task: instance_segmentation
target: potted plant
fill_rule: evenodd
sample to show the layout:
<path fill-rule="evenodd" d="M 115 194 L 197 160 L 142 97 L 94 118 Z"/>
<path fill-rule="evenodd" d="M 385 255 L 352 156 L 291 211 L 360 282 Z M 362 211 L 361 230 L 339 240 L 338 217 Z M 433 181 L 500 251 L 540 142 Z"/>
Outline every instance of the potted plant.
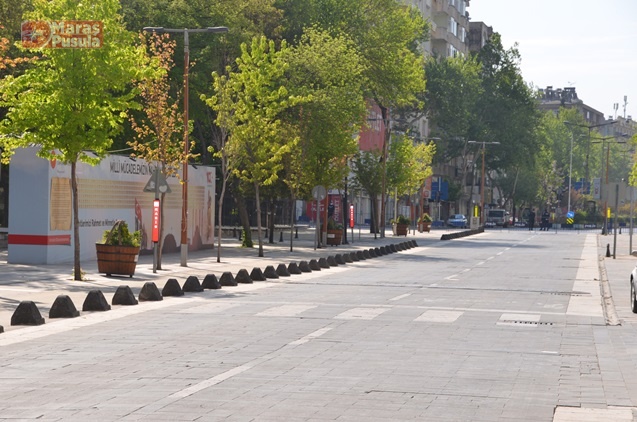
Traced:
<path fill-rule="evenodd" d="M 395 228 L 395 234 L 399 236 L 405 236 L 407 235 L 409 230 L 409 226 L 411 222 L 410 219 L 402 215 L 400 215 L 396 218 L 395 223 L 396 230 Z"/>
<path fill-rule="evenodd" d="M 126 222 L 122 220 L 116 221 L 111 230 L 105 231 L 101 242 L 96 243 L 97 258 L 98 266 L 98 272 L 105 273 L 108 277 L 113 274 L 133 276 L 134 274 L 139 253 L 141 233 L 138 231 L 131 233 Z"/>
<path fill-rule="evenodd" d="M 331 245 L 336 246 L 342 244 L 343 226 L 335 222 L 333 218 L 329 218 L 327 224 L 327 245 Z"/>
<path fill-rule="evenodd" d="M 425 231 L 430 233 L 430 225 L 432 221 L 431 217 L 427 213 L 423 213 L 425 214 L 422 214 L 418 221 L 418 229 L 421 233 Z"/>

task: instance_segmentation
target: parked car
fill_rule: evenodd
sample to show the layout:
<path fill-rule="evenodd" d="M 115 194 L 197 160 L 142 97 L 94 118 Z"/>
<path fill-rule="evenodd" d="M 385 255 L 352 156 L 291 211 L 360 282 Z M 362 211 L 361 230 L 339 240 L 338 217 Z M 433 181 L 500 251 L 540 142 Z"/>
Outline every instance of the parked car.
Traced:
<path fill-rule="evenodd" d="M 453 214 L 455 215 L 451 215 L 447 221 L 447 225 L 450 227 L 454 227 L 465 228 L 467 227 L 467 218 L 462 214 Z"/>
<path fill-rule="evenodd" d="M 637 313 L 637 265 L 632 271 L 630 277 L 630 297 L 631 309 L 633 313 Z"/>

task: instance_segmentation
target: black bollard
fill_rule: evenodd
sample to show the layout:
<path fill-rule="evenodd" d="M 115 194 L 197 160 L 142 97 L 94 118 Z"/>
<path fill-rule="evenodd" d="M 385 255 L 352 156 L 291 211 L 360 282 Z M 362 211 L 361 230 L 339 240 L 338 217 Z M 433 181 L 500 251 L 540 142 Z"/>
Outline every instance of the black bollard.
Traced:
<path fill-rule="evenodd" d="M 233 235 L 231 236 L 235 237 L 237 236 L 236 231 L 236 227 L 233 227 Z"/>
<path fill-rule="evenodd" d="M 295 229 L 295 239 L 298 239 L 298 226 L 296 226 Z"/>
<path fill-rule="evenodd" d="M 241 241 L 242 241 L 242 236 L 243 230 L 241 230 L 240 229 L 239 234 L 238 240 Z"/>
<path fill-rule="evenodd" d="M 610 244 L 607 244 L 606 258 L 607 257 L 611 257 L 610 248 Z"/>
<path fill-rule="evenodd" d="M 279 242 L 283 242 L 283 231 L 280 232 L 280 237 Z"/>

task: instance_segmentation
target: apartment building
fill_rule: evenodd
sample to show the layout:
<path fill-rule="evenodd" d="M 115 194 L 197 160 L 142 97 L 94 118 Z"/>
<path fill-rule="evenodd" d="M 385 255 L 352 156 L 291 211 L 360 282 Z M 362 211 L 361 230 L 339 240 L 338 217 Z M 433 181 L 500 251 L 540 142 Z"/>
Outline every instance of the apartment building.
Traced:
<path fill-rule="evenodd" d="M 469 15 L 467 11 L 470 1 L 468 0 L 407 0 L 406 2 L 414 6 L 421 12 L 422 16 L 430 22 L 432 29 L 429 40 L 423 46 L 424 54 L 444 57 L 451 57 L 460 54 L 466 55 L 469 51 L 467 41 L 469 30 Z"/>
<path fill-rule="evenodd" d="M 487 25 L 483 22 L 469 22 L 468 48 L 470 52 L 475 53 L 479 52 L 489 40 L 493 34 L 493 27 Z"/>
<path fill-rule="evenodd" d="M 588 105 L 578 97 L 575 87 L 555 88 L 548 86 L 544 89 L 538 89 L 538 96 L 539 102 L 538 106 L 541 111 L 551 111 L 556 114 L 561 107 L 577 109 L 582 115 L 589 126 L 593 126 L 600 125 L 606 122 L 604 114 Z"/>

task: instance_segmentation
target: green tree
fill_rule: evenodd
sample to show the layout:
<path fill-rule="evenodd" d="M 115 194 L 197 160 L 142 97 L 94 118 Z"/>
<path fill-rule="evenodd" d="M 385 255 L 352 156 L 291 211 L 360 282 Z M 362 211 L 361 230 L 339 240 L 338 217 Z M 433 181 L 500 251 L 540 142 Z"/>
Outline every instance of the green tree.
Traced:
<path fill-rule="evenodd" d="M 516 47 L 506 50 L 502 46 L 500 35 L 496 33 L 476 56 L 481 67 L 482 92 L 477 101 L 476 124 L 470 135 L 470 139 L 479 141 L 496 142 L 501 144 L 490 146 L 486 168 L 508 177 L 524 164 L 533 163 L 540 147 L 537 129 L 540 125 L 541 116 L 531 88 L 524 82 L 519 69 L 520 55 Z M 493 182 L 499 187 L 498 178 L 493 178 Z M 504 192 L 504 196 L 511 196 L 511 192 Z M 480 152 L 474 149 L 476 155 Z"/>
<path fill-rule="evenodd" d="M 148 47 L 147 57 L 148 63 L 155 71 L 144 74 L 136 83 L 143 107 L 143 115 L 136 119 L 130 119 L 134 135 L 133 140 L 128 142 L 134 151 L 131 155 L 135 157 L 140 157 L 151 163 L 157 163 L 158 169 L 164 177 L 179 176 L 180 165 L 193 154 L 185 155 L 183 143 L 183 115 L 180 111 L 178 98 L 171 98 L 170 91 L 169 71 L 174 67 L 173 56 L 176 42 L 170 40 L 168 34 L 160 35 L 154 33 L 141 35 L 142 44 Z M 158 248 L 156 268 L 161 270 L 164 224 L 165 219 L 161 218 L 160 223 Z M 166 192 L 160 192 L 160 215 L 164 215 L 164 205 Z M 194 142 L 190 142 L 190 150 Z"/>
<path fill-rule="evenodd" d="M 431 57 L 426 62 L 425 69 L 427 84 L 423 99 L 426 113 L 432 128 L 432 136 L 441 138 L 444 142 L 440 142 L 437 149 L 437 154 L 441 157 L 441 161 L 445 162 L 462 154 L 466 147 L 466 143 L 453 140 L 472 140 L 476 130 L 478 115 L 477 101 L 483 92 L 480 75 L 481 66 L 474 57 L 457 57 L 443 58 Z"/>
<path fill-rule="evenodd" d="M 282 58 L 288 48 L 286 43 L 282 43 L 280 51 L 276 49 L 273 41 L 267 41 L 265 37 L 254 38 L 250 46 L 243 44 L 241 57 L 237 61 L 237 71 L 230 71 L 228 76 L 213 75 L 216 95 L 207 100 L 209 105 L 217 112 L 217 123 L 229 131 L 229 137 L 226 146 L 231 171 L 242 180 L 252 184 L 255 190 L 259 247 L 259 256 L 263 257 L 263 244 L 261 225 L 260 187 L 274 184 L 278 177 L 278 172 L 283 168 L 283 158 L 292 150 L 299 141 L 293 130 L 282 117 L 285 112 L 301 103 L 306 99 L 291 95 L 286 87 L 287 80 L 284 76 L 288 66 Z"/>
<path fill-rule="evenodd" d="M 79 161 L 95 164 L 105 155 L 112 142 L 113 137 L 119 132 L 127 110 L 132 106 L 135 93 L 131 88 L 131 83 L 136 77 L 143 62 L 141 51 L 135 44 L 135 36 L 125 30 L 119 15 L 119 2 L 115 0 L 90 0 L 80 3 L 67 0 L 34 0 L 34 11 L 26 15 L 27 19 L 44 20 L 103 20 L 105 30 L 103 47 L 94 49 L 58 49 L 45 51 L 42 58 L 34 62 L 34 66 L 18 77 L 6 77 L 1 83 L 2 105 L 8 106 L 9 110 L 0 130 L 6 136 L 1 139 L 3 150 L 2 158 L 6 163 L 16 148 L 33 144 L 41 146 L 38 156 L 50 160 L 57 149 L 56 159 L 71 166 L 71 180 L 73 197 L 74 269 L 74 280 L 81 280 L 80 264 L 79 207 L 76 168 Z"/>
<path fill-rule="evenodd" d="M 422 54 L 418 51 L 420 43 L 427 38 L 429 27 L 415 8 L 404 5 L 394 0 L 309 0 L 302 6 L 290 1 L 281 2 L 288 25 L 285 33 L 289 36 L 296 36 L 302 27 L 314 24 L 334 35 L 343 34 L 351 39 L 362 58 L 365 69 L 363 75 L 366 81 L 365 97 L 374 100 L 381 109 L 386 131 L 382 154 L 386 156 L 391 127 L 390 122 L 391 115 L 390 111 L 418 102 L 417 94 L 425 89 L 424 64 Z M 382 186 L 381 218 L 384 222 L 384 201 L 386 186 Z M 299 22 L 304 19 L 308 19 L 304 25 Z"/>
<path fill-rule="evenodd" d="M 295 150 L 291 151 L 292 159 L 299 162 L 285 180 L 292 190 L 308 196 L 312 187 L 316 185 L 331 187 L 339 186 L 345 177 L 347 169 L 347 157 L 355 154 L 358 150 L 355 134 L 359 132 L 366 114 L 366 104 L 363 93 L 365 81 L 363 74 L 365 69 L 361 57 L 350 40 L 344 35 L 331 36 L 329 33 L 313 27 L 306 30 L 297 46 L 289 50 L 285 59 L 289 64 L 288 75 L 291 93 L 307 99 L 302 106 L 296 108 L 287 116 L 289 125 L 297 128 L 301 141 Z"/>
<path fill-rule="evenodd" d="M 382 159 L 382 151 L 378 150 L 361 151 L 356 155 L 352 161 L 352 170 L 354 174 L 354 178 L 352 182 L 355 189 L 360 189 L 366 192 L 369 196 L 371 201 L 372 221 L 371 225 L 375 235 L 379 230 L 379 217 L 378 200 L 382 190 L 383 167 L 381 163 Z"/>

